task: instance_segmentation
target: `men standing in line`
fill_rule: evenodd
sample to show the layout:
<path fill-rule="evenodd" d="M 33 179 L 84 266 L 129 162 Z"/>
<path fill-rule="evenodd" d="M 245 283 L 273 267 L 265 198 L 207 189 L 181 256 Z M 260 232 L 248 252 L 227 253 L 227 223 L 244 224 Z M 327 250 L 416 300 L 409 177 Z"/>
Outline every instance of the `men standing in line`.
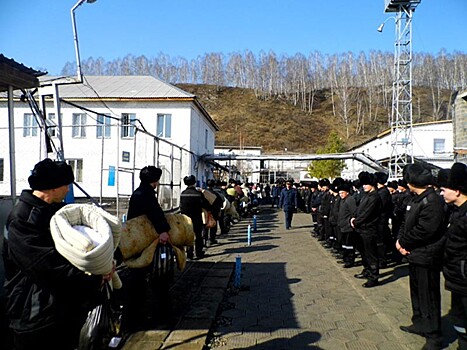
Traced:
<path fill-rule="evenodd" d="M 202 211 L 203 207 L 206 211 L 209 207 L 209 203 L 204 196 L 201 191 L 197 190 L 195 186 L 196 182 L 196 179 L 194 175 L 184 177 L 184 184 L 188 187 L 181 193 L 180 200 L 180 212 L 190 217 L 192 221 L 195 234 L 195 249 L 196 257 L 199 259 L 203 258 L 205 254 L 203 250 L 204 242 L 202 233 L 203 229 Z M 187 253 L 188 257 L 192 259 L 194 254 L 191 246 Z"/>
<path fill-rule="evenodd" d="M 318 191 L 318 182 L 314 181 L 313 180 L 310 184 L 310 195 L 308 201 L 308 207 L 310 211 L 313 225 L 313 234 L 318 234 L 318 228 L 317 211 L 320 204 L 320 191 Z"/>
<path fill-rule="evenodd" d="M 409 263 L 409 273 L 410 293 L 412 305 L 412 325 L 400 327 L 402 331 L 421 335 L 427 338 L 423 350 L 438 350 L 442 348 L 441 325 L 441 308 L 440 275 L 442 254 L 446 229 L 445 218 L 445 205 L 440 197 L 430 186 L 434 181 L 430 171 L 418 163 L 405 165 L 403 175 L 411 192 L 415 194 L 407 206 L 405 217 L 400 230 L 399 237 L 396 243 L 396 247 L 402 255 L 406 256 Z"/>
<path fill-rule="evenodd" d="M 458 339 L 458 350 L 467 350 L 467 277 L 465 264 L 467 260 L 467 166 L 462 163 L 455 163 L 450 170 L 447 183 L 440 183 L 441 189 L 441 193 L 444 198 L 445 202 L 454 206 L 449 222 L 449 226 L 447 231 L 443 265 L 443 274 L 445 278 L 445 288 L 451 292 L 451 307 L 450 314 L 454 322 L 454 327 L 457 333 Z"/>
<path fill-rule="evenodd" d="M 320 232 L 319 241 L 327 241 L 331 233 L 331 228 L 329 222 L 329 218 L 331 207 L 331 202 L 332 196 L 329 192 L 330 182 L 327 178 L 322 178 L 319 182 L 320 191 L 322 192 L 321 197 L 320 205 L 318 211 L 319 215 L 318 216 L 318 222 L 321 228 Z"/>
<path fill-rule="evenodd" d="M 154 166 L 145 166 L 140 172 L 140 185 L 133 193 L 130 198 L 127 218 L 129 220 L 144 215 L 146 215 L 151 222 L 159 236 L 159 240 L 160 244 L 166 244 L 169 238 L 168 232 L 170 228 L 163 211 L 156 197 L 155 190 L 158 187 L 160 178 L 162 174 L 162 170 Z M 143 268 L 133 268 L 129 269 L 128 281 L 126 283 L 125 303 L 122 318 L 122 328 L 129 332 L 139 330 L 144 327 L 145 315 L 144 305 L 146 298 L 147 284 L 146 277 L 151 269 L 151 265 Z M 166 302 L 166 306 L 170 305 Z"/>
<path fill-rule="evenodd" d="M 389 225 L 389 220 L 392 216 L 393 208 L 391 195 L 386 185 L 385 185 L 388 179 L 388 174 L 381 172 L 377 172 L 375 173 L 377 180 L 377 192 L 381 199 L 381 212 L 379 225 L 378 230 L 378 250 L 379 266 L 383 268 L 387 266 L 387 262 L 386 255 L 388 250 L 392 250 L 392 243 Z"/>
<path fill-rule="evenodd" d="M 293 180 L 286 180 L 286 187 L 281 191 L 280 196 L 279 203 L 279 207 L 283 209 L 285 216 L 285 227 L 288 231 L 291 227 L 293 215 L 297 208 L 298 204 L 298 195 L 296 189 L 292 188 Z"/>
<path fill-rule="evenodd" d="M 381 200 L 376 190 L 377 183 L 376 176 L 363 170 L 359 175 L 359 180 L 365 193 L 362 198 L 357 208 L 356 215 L 350 220 L 351 226 L 358 232 L 358 249 L 361 253 L 362 257 L 362 263 L 364 267 L 362 272 L 353 276 L 357 278 L 368 279 L 362 286 L 369 289 L 378 285 L 379 268 L 377 244 L 378 238 L 378 227 L 381 211 Z"/>
<path fill-rule="evenodd" d="M 338 187 L 338 192 L 341 199 L 338 214 L 338 223 L 342 236 L 342 245 L 344 268 L 350 268 L 354 266 L 355 260 L 355 236 L 356 234 L 350 224 L 350 219 L 355 216 L 357 208 L 354 197 L 350 195 L 350 184 L 344 183 Z"/>

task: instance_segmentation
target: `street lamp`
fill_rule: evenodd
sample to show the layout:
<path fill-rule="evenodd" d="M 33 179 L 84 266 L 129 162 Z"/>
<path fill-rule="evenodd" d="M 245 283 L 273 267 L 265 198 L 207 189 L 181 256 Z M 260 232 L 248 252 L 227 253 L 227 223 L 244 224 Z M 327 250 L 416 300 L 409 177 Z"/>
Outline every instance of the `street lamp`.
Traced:
<path fill-rule="evenodd" d="M 385 24 L 389 19 L 393 19 L 395 20 L 397 19 L 393 16 L 392 16 L 390 17 L 389 17 L 382 23 L 380 25 L 377 29 L 378 32 L 382 32 Z"/>
<path fill-rule="evenodd" d="M 75 49 L 77 66 L 77 76 L 78 82 L 82 82 L 82 77 L 80 59 L 78 40 L 76 25 L 75 17 L 75 13 L 74 11 L 81 5 L 85 2 L 89 3 L 93 3 L 97 0 L 79 0 L 71 9 L 71 17 L 73 30 L 74 40 Z"/>

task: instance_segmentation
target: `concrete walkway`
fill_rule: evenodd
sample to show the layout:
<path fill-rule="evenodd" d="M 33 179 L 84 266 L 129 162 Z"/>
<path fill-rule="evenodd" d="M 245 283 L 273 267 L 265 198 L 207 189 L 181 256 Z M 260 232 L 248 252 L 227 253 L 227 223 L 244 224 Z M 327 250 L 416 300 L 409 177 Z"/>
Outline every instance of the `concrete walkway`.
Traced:
<path fill-rule="evenodd" d="M 257 224 L 257 232 L 253 233 L 251 245 L 247 246 L 247 226 L 252 224 L 251 219 L 244 219 L 232 228 L 228 235 L 219 237 L 220 244 L 208 248 L 208 258 L 188 263 L 186 270 L 177 276 L 177 280 L 173 287 L 175 324 L 167 329 L 158 328 L 134 334 L 125 344 L 124 349 L 214 349 L 218 350 L 237 349 L 267 349 L 386 350 L 420 350 L 425 340 L 417 335 L 406 334 L 399 330 L 399 325 L 409 325 L 411 313 L 407 267 L 403 265 L 382 270 L 381 285 L 375 288 L 365 289 L 361 285 L 364 281 L 354 278 L 354 274 L 361 271 L 361 267 L 346 269 L 311 235 L 311 215 L 302 213 L 295 214 L 291 230 L 285 230 L 283 212 L 261 206 Z M 446 337 L 446 349 L 456 349 L 449 320 L 446 316 L 449 306 L 449 295 L 442 287 L 443 303 L 443 325 Z M 236 256 L 242 260 L 242 273 L 239 289 L 232 286 Z"/>

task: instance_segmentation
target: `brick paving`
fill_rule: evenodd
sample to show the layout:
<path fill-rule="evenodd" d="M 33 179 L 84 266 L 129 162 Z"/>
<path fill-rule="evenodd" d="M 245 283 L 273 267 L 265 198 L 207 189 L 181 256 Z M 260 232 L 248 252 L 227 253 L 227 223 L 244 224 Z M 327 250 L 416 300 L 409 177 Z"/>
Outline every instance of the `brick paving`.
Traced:
<path fill-rule="evenodd" d="M 411 309 L 407 265 L 402 265 L 381 270 L 381 285 L 367 290 L 361 286 L 363 281 L 353 277 L 362 267 L 344 269 L 329 252 L 311 234 L 311 219 L 309 214 L 295 213 L 291 230 L 285 230 L 283 212 L 263 206 L 257 217 L 257 232 L 252 233 L 251 245 L 247 245 L 247 225 L 253 225 L 252 219 L 244 219 L 232 227 L 228 235 L 218 237 L 220 244 L 207 248 L 208 256 L 202 260 L 188 262 L 186 271 L 177 274 L 175 283 L 172 287 L 174 323 L 169 327 L 154 326 L 149 330 L 133 334 L 124 345 L 125 350 L 165 349 L 214 350 L 246 349 L 265 350 L 286 349 L 367 350 L 420 350 L 425 340 L 419 336 L 402 333 L 398 326 L 410 324 Z M 446 338 L 446 349 L 455 349 L 458 343 L 453 340 L 453 334 L 447 313 L 449 306 L 449 295 L 442 286 L 443 328 Z M 235 260 L 240 255 L 242 263 L 242 271 L 239 289 L 232 286 L 235 275 Z"/>

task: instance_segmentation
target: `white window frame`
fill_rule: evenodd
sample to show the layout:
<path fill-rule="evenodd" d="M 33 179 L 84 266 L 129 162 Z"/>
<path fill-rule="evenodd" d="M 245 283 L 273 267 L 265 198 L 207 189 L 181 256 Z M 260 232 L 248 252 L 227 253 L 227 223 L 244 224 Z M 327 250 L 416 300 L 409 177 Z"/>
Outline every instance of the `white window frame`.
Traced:
<path fill-rule="evenodd" d="M 86 138 L 86 125 L 87 117 L 86 113 L 73 113 L 72 116 L 72 137 L 75 138 Z"/>
<path fill-rule="evenodd" d="M 166 114 L 158 113 L 157 116 L 157 134 L 156 132 L 157 137 L 170 139 L 172 137 L 171 134 L 171 124 L 172 114 Z"/>
<path fill-rule="evenodd" d="M 75 179 L 76 182 L 83 182 L 83 159 L 67 159 L 66 161 L 72 168 L 72 169 Z"/>
<path fill-rule="evenodd" d="M 103 138 L 111 138 L 111 118 L 109 114 L 98 114 L 96 120 L 97 123 L 96 128 L 96 138 L 100 139 Z"/>
<path fill-rule="evenodd" d="M 38 124 L 34 114 L 30 113 L 24 113 L 23 118 L 23 137 L 37 137 L 38 133 Z"/>
<path fill-rule="evenodd" d="M 444 138 L 434 138 L 433 141 L 433 154 L 440 154 L 445 153 L 446 141 Z M 442 149 L 437 149 L 440 148 L 440 147 L 442 144 Z"/>
<path fill-rule="evenodd" d="M 136 114 L 134 113 L 122 113 L 121 116 L 121 138 L 134 138 L 135 134 L 135 128 Z"/>

